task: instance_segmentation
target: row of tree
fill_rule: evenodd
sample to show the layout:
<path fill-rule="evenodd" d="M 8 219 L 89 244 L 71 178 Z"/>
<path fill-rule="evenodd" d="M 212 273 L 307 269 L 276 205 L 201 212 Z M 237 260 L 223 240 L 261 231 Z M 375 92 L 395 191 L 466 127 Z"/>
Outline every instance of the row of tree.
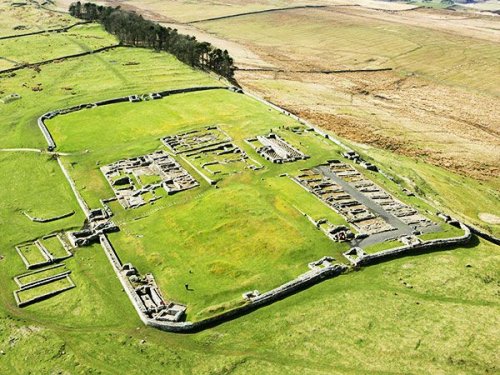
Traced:
<path fill-rule="evenodd" d="M 121 43 L 169 52 L 185 63 L 194 67 L 212 71 L 234 82 L 234 69 L 233 60 L 227 51 L 216 48 L 209 43 L 197 41 L 195 37 L 178 33 L 176 29 L 168 28 L 148 20 L 135 13 L 112 7 L 101 6 L 93 3 L 82 3 L 78 1 L 70 5 L 69 11 L 72 16 L 85 20 L 100 22 L 109 33 L 117 36 Z"/>

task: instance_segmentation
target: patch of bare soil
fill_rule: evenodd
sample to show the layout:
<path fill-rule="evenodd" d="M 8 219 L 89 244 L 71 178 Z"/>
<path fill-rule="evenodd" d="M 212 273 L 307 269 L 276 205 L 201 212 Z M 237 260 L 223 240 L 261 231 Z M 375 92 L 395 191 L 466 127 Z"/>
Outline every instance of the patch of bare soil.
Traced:
<path fill-rule="evenodd" d="M 479 213 L 479 219 L 486 223 L 494 225 L 500 225 L 500 217 L 496 215 L 489 213 Z"/>

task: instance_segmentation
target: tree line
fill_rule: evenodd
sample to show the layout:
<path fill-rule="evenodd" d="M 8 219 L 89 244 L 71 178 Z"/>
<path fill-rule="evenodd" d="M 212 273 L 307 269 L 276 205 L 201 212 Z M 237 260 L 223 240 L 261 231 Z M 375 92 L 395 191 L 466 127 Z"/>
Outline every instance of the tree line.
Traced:
<path fill-rule="evenodd" d="M 165 51 L 174 55 L 181 61 L 193 67 L 212 71 L 234 82 L 234 67 L 233 60 L 227 50 L 223 51 L 207 42 L 200 42 L 193 36 L 178 33 L 177 29 L 162 26 L 154 22 L 144 19 L 141 15 L 113 7 L 102 6 L 92 3 L 83 3 L 79 1 L 70 5 L 69 12 L 72 16 L 85 20 L 98 22 L 103 25 L 106 31 L 116 36 L 122 44 L 151 48 L 160 51 Z"/>

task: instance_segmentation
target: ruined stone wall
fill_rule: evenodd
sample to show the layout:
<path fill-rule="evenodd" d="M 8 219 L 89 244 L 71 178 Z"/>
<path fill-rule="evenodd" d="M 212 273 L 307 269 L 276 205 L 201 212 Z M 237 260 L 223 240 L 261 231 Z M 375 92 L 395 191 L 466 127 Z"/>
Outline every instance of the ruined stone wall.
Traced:
<path fill-rule="evenodd" d="M 71 25 L 59 28 L 54 29 L 42 30 L 31 32 L 20 34 L 11 35 L 5 36 L 0 36 L 0 40 L 11 39 L 25 37 L 30 36 L 47 33 L 54 33 L 65 32 L 71 29 L 72 28 L 77 26 L 87 24 L 92 22 L 90 21 L 81 21 L 83 22 L 78 22 Z"/>
<path fill-rule="evenodd" d="M 347 267 L 343 265 L 336 265 L 306 272 L 295 279 L 274 289 L 253 298 L 245 304 L 232 310 L 226 311 L 217 315 L 197 322 L 173 322 L 159 321 L 148 317 L 145 312 L 142 302 L 125 275 L 121 272 L 122 264 L 110 242 L 105 235 L 100 235 L 100 242 L 116 274 L 129 298 L 144 324 L 166 331 L 172 332 L 185 333 L 199 331 L 239 317 L 261 307 L 272 303 L 313 285 L 326 279 L 340 275 Z"/>
<path fill-rule="evenodd" d="M 445 248 L 447 247 L 461 245 L 467 243 L 470 239 L 472 235 L 470 229 L 464 224 L 460 223 L 460 228 L 464 230 L 464 234 L 461 236 L 444 239 L 436 239 L 423 242 L 416 244 L 412 244 L 378 252 L 373 254 L 369 254 L 365 255 L 352 263 L 358 266 L 368 265 L 399 256 L 405 254 L 420 252 L 427 250 Z"/>
<path fill-rule="evenodd" d="M 172 332 L 184 333 L 197 332 L 237 318 L 249 313 L 259 308 L 273 303 L 295 293 L 305 289 L 326 279 L 340 275 L 347 267 L 340 265 L 335 266 L 312 271 L 306 273 L 293 280 L 274 289 L 253 298 L 244 305 L 231 310 L 226 311 L 215 316 L 196 322 L 181 322 L 173 323 L 156 321 L 149 318 L 146 324 L 161 330 Z"/>
<path fill-rule="evenodd" d="M 121 47 L 125 47 L 120 44 L 114 44 L 116 45 L 107 46 L 93 50 L 62 56 L 42 61 L 31 63 L 21 65 L 11 68 L 0 70 L 0 74 L 13 72 L 19 70 L 27 68 L 32 67 L 49 64 L 57 61 L 66 59 L 73 58 L 81 57 L 95 53 L 97 53 L 116 48 Z"/>
<path fill-rule="evenodd" d="M 48 150 L 51 151 L 56 148 L 56 144 L 53 138 L 45 124 L 45 120 L 51 119 L 56 116 L 94 107 L 114 104 L 129 101 L 129 96 L 125 96 L 123 97 L 113 98 L 91 103 L 86 103 L 73 106 L 68 108 L 51 111 L 46 113 L 39 117 L 37 121 L 40 129 L 45 138 L 48 145 Z M 162 96 L 166 96 L 184 93 L 220 89 L 230 89 L 226 86 L 199 86 L 195 87 L 167 90 L 158 93 Z M 111 47 L 103 47 L 108 49 Z M 0 71 L 1 74 L 4 71 Z"/>

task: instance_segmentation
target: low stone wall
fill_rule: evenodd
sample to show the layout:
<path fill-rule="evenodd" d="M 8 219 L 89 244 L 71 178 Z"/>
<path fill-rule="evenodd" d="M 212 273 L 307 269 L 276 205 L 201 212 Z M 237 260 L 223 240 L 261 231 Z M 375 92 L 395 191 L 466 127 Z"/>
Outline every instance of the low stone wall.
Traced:
<path fill-rule="evenodd" d="M 364 266 L 376 263 L 404 255 L 425 251 L 461 245 L 467 243 L 471 238 L 472 234 L 468 227 L 460 222 L 460 228 L 464 230 L 464 234 L 462 236 L 442 239 L 431 240 L 415 244 L 412 244 L 391 249 L 382 251 L 372 254 L 367 254 L 362 256 L 355 260 L 349 257 L 345 257 L 355 266 Z"/>
<path fill-rule="evenodd" d="M 330 140 L 337 145 L 348 151 L 352 150 L 346 145 L 332 136 L 303 119 L 291 113 L 285 109 L 280 107 L 279 106 L 252 93 L 245 90 L 244 94 L 272 108 L 279 112 L 288 116 L 294 119 L 300 123 L 307 126 L 312 129 L 317 133 L 322 136 Z"/>
<path fill-rule="evenodd" d="M 161 330 L 165 331 L 181 333 L 191 333 L 201 331 L 245 315 L 259 308 L 273 303 L 307 288 L 329 278 L 340 275 L 347 267 L 342 265 L 333 265 L 335 266 L 313 271 L 309 271 L 295 279 L 274 289 L 253 298 L 244 305 L 231 310 L 226 311 L 215 316 L 196 322 L 182 322 L 176 323 L 164 322 L 148 319 L 146 324 Z"/>
<path fill-rule="evenodd" d="M 31 32 L 20 34 L 4 36 L 0 36 L 0 40 L 11 39 L 25 37 L 30 36 L 47 33 L 54 33 L 65 32 L 71 29 L 72 28 L 77 26 L 87 24 L 92 22 L 88 21 L 82 21 L 71 25 L 59 28 L 54 29 L 42 30 Z"/>
<path fill-rule="evenodd" d="M 68 280 L 69 284 L 67 287 L 52 291 L 35 297 L 29 300 L 25 301 L 21 301 L 17 293 L 23 291 L 26 289 L 19 290 L 14 292 L 14 296 L 18 307 L 23 307 L 42 301 L 52 297 L 70 289 L 74 288 L 76 286 L 67 273 L 64 277 L 58 279 L 66 278 Z M 50 281 L 55 281 L 54 279 Z"/>
<path fill-rule="evenodd" d="M 113 98 L 100 101 L 93 103 L 86 103 L 77 105 L 63 109 L 55 110 L 46 113 L 39 117 L 37 121 L 39 127 L 47 143 L 47 147 L 49 151 L 52 151 L 56 148 L 56 144 L 51 134 L 45 124 L 45 120 L 51 119 L 57 116 L 66 114 L 84 109 L 92 108 L 98 106 L 108 105 L 125 102 L 129 102 L 129 96 L 125 96 L 123 97 Z M 158 93 L 163 97 L 177 94 L 220 89 L 231 89 L 226 86 L 200 86 L 196 87 L 166 90 Z M 103 47 L 108 49 L 111 47 Z M 0 71 L 1 74 L 4 71 Z"/>
<path fill-rule="evenodd" d="M 79 193 L 73 181 L 70 176 L 59 157 L 57 157 L 57 161 L 65 177 L 69 183 L 72 190 L 82 210 L 87 218 L 88 218 L 90 214 L 90 210 L 86 203 Z"/>
<path fill-rule="evenodd" d="M 473 226 L 466 224 L 465 224 L 470 230 L 471 232 L 480 237 L 497 245 L 500 245 L 500 238 L 496 237 L 481 230 Z"/>
<path fill-rule="evenodd" d="M 81 57 L 92 54 L 101 52 L 120 47 L 125 47 L 119 43 L 115 45 L 107 46 L 93 50 L 62 56 L 42 61 L 20 65 L 15 67 L 2 70 L 0 70 L 0 74 L 8 73 L 23 69 L 47 64 L 52 63 L 56 61 L 65 59 Z"/>
<path fill-rule="evenodd" d="M 203 330 L 244 315 L 259 308 L 277 301 L 320 282 L 326 279 L 340 275 L 348 267 L 338 264 L 320 269 L 308 271 L 295 279 L 272 290 L 252 298 L 244 305 L 209 318 L 196 322 L 173 322 L 161 321 L 149 318 L 146 314 L 142 303 L 139 297 L 126 277 L 121 271 L 122 264 L 110 242 L 105 235 L 100 235 L 100 242 L 119 280 L 143 323 L 164 331 L 183 333 L 189 333 Z"/>
<path fill-rule="evenodd" d="M 75 211 L 72 211 L 67 213 L 53 217 L 44 219 L 30 216 L 28 213 L 24 212 L 23 213 L 27 218 L 34 222 L 43 223 L 51 222 L 54 221 L 69 217 L 75 214 Z"/>

